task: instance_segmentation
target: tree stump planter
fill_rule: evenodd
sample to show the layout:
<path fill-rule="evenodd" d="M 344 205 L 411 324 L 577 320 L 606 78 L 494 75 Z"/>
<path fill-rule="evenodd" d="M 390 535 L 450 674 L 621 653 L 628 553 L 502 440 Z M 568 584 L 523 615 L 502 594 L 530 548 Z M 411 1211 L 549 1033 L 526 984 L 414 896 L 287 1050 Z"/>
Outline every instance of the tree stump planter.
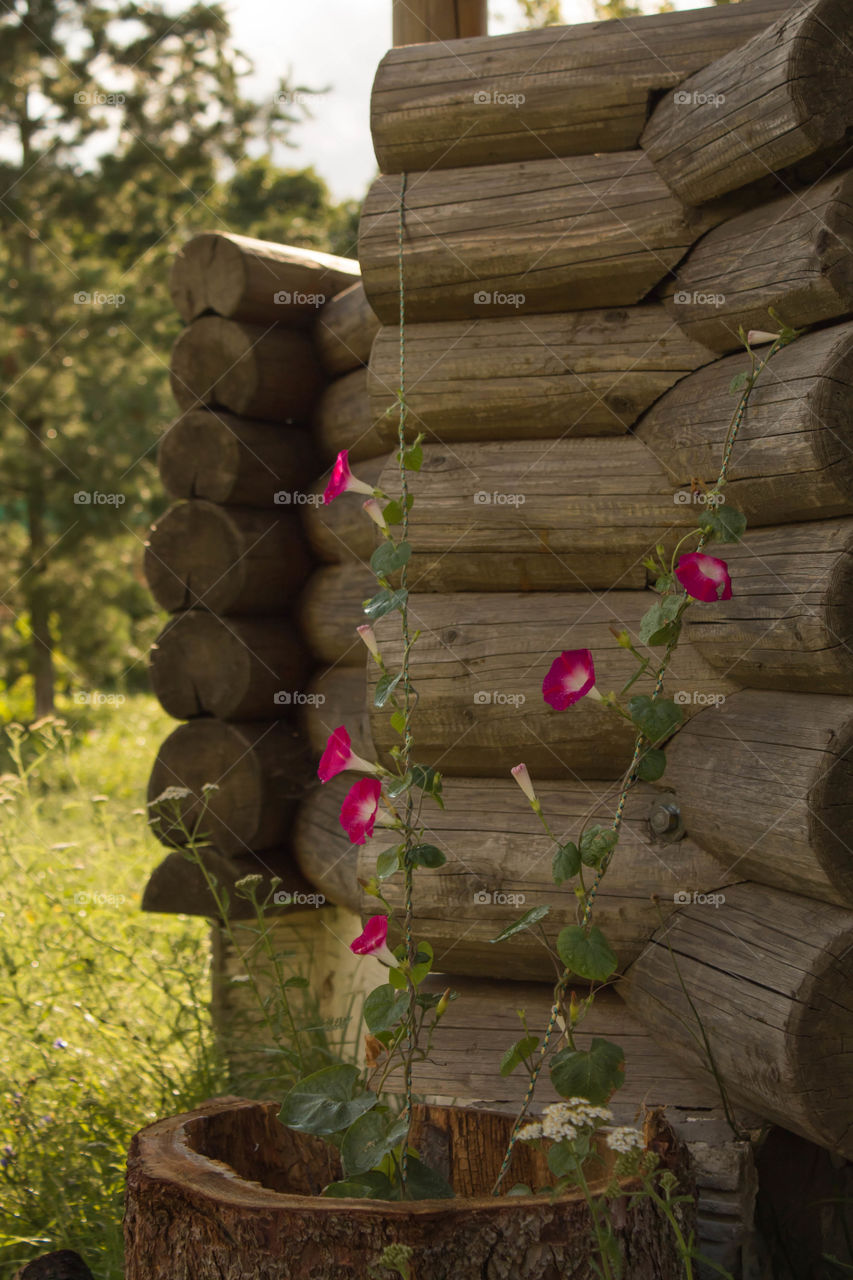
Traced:
<path fill-rule="evenodd" d="M 389 1244 L 408 1245 L 411 1280 L 591 1280 L 590 1215 L 581 1193 L 494 1198 L 490 1194 L 513 1119 L 500 1113 L 431 1106 L 416 1108 L 414 1140 L 428 1162 L 449 1176 L 457 1198 L 405 1203 L 320 1197 L 322 1186 L 340 1176 L 336 1154 L 320 1140 L 284 1128 L 277 1119 L 279 1104 L 226 1097 L 212 1100 L 192 1112 L 158 1121 L 135 1136 L 129 1151 L 125 1216 L 126 1280 L 355 1280 L 399 1274 L 379 1262 Z M 626 1180 L 613 1214 L 626 1261 L 625 1280 L 675 1280 L 682 1275 L 668 1229 L 646 1198 L 631 1205 L 627 1195 L 638 1183 Z M 550 1180 L 542 1154 L 519 1143 L 505 1186 L 523 1181 L 535 1186 Z"/>

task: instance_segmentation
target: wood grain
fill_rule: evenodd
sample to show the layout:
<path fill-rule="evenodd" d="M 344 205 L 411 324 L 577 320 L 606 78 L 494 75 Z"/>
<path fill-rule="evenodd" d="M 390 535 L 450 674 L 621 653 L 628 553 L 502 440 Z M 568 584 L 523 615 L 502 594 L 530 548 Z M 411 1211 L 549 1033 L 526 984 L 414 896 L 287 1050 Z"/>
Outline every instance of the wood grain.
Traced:
<path fill-rule="evenodd" d="M 384 410 L 377 411 L 371 403 L 368 394 L 366 369 L 359 368 L 330 383 L 321 394 L 315 408 L 313 423 L 313 433 L 326 462 L 333 462 L 342 449 L 347 449 L 351 463 L 385 454 L 390 444 L 383 438 L 378 419 Z"/>
<path fill-rule="evenodd" d="M 320 311 L 313 328 L 314 343 L 326 374 L 334 378 L 367 364 L 373 340 L 379 328 L 379 322 L 366 298 L 363 285 L 360 280 L 329 300 Z"/>

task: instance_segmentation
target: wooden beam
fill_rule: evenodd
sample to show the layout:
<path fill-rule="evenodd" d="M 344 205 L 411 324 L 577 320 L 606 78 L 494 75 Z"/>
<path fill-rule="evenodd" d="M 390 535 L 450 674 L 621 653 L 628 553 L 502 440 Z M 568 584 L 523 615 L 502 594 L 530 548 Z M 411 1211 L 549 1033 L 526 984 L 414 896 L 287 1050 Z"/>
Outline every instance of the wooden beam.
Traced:
<path fill-rule="evenodd" d="M 382 419 L 384 409 L 375 408 L 368 395 L 366 368 L 358 368 L 328 384 L 320 396 L 315 408 L 312 433 L 326 463 L 332 463 L 342 449 L 348 449 L 350 462 L 358 462 L 385 454 L 390 446 Z"/>
<path fill-rule="evenodd" d="M 393 0 L 392 19 L 394 47 L 434 42 L 443 44 L 447 41 L 487 36 L 488 27 L 487 0 Z"/>
<path fill-rule="evenodd" d="M 366 364 L 369 358 L 371 346 L 380 324 L 365 295 L 363 284 L 359 281 L 329 300 L 320 311 L 313 328 L 314 343 L 326 373 L 334 378 Z"/>

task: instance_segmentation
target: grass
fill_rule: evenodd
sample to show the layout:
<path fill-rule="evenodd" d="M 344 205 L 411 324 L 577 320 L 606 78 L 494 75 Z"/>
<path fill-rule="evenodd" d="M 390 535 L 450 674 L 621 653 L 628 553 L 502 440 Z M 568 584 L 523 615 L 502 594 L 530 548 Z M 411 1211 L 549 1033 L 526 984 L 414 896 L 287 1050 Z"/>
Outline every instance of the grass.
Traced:
<path fill-rule="evenodd" d="M 93 709 L 68 706 L 68 726 L 49 721 L 26 732 L 11 724 L 0 737 L 0 985 L 0 1275 L 6 1280 L 24 1261 L 55 1248 L 78 1249 L 99 1280 L 115 1280 L 122 1275 L 121 1221 L 125 1154 L 132 1133 L 158 1116 L 182 1110 L 228 1087 L 209 1028 L 208 923 L 197 918 L 142 915 L 138 907 L 146 878 L 164 852 L 147 828 L 143 791 L 157 746 L 174 725 L 148 695 L 134 695 L 117 707 Z"/>

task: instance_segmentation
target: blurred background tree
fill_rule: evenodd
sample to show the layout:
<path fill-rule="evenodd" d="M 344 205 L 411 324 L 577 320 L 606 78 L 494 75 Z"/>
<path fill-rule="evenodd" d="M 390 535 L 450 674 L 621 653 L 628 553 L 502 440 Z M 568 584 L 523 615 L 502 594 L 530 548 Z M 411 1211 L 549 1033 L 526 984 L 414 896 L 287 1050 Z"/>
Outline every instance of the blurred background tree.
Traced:
<path fill-rule="evenodd" d="M 0 399 L 0 552 L 6 570 L 0 590 L 0 640 L 8 685 L 23 685 L 39 718 L 53 710 L 55 691 L 121 682 L 144 687 L 144 657 L 159 624 L 139 569 L 146 528 L 162 505 L 154 458 L 157 428 L 172 416 L 166 355 L 179 327 L 166 287 L 169 260 L 189 235 L 212 226 L 354 255 L 357 202 L 337 205 L 314 170 L 286 171 L 273 164 L 270 151 L 305 113 L 308 91 L 282 82 L 268 101 L 252 101 L 241 89 L 251 64 L 233 47 L 224 8 L 200 3 L 169 13 L 159 4 L 137 5 L 95 0 L 19 0 L 0 12 L 0 278 L 6 304 L 0 325 L 4 393 Z"/>

